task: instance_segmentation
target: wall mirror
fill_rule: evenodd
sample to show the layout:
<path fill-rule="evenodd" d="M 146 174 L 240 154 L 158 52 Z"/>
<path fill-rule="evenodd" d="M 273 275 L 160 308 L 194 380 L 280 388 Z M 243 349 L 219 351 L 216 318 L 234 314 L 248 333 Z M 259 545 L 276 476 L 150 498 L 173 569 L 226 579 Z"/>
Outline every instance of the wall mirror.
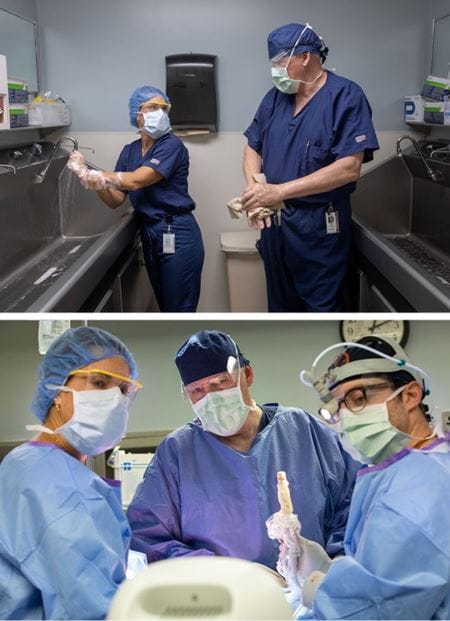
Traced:
<path fill-rule="evenodd" d="M 431 67 L 431 74 L 440 77 L 447 77 L 450 67 L 450 13 L 440 18 L 433 20 L 432 52 Z"/>
<path fill-rule="evenodd" d="M 7 56 L 7 63 L 8 77 L 25 80 L 27 82 L 29 91 L 39 91 L 37 59 L 36 26 L 35 22 L 26 18 L 17 15 L 4 9 L 0 9 L 0 54 Z"/>

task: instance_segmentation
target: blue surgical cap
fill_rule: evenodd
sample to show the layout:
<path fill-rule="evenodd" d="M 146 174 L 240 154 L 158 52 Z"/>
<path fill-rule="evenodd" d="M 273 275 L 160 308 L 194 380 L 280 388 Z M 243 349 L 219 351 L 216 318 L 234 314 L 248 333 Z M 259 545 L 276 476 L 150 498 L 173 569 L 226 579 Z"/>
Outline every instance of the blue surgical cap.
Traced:
<path fill-rule="evenodd" d="M 179 371 L 182 381 L 185 385 L 211 375 L 225 371 L 227 367 L 228 358 L 231 356 L 236 358 L 236 348 L 241 367 L 248 365 L 249 361 L 243 356 L 234 340 L 229 336 L 221 332 L 204 330 L 194 334 L 181 346 L 176 355 L 175 362 Z"/>
<path fill-rule="evenodd" d="M 285 54 L 290 54 L 298 38 L 304 29 L 304 25 L 296 23 L 291 23 L 277 28 L 270 33 L 267 40 L 268 46 L 268 54 L 270 60 L 278 56 Z M 303 33 L 294 50 L 293 55 L 298 55 L 304 52 L 311 52 L 319 55 L 324 63 L 328 54 L 328 50 L 323 41 L 311 28 L 307 28 Z"/>
<path fill-rule="evenodd" d="M 152 98 L 159 96 L 163 98 L 166 103 L 170 104 L 170 100 L 164 92 L 157 88 L 152 86 L 140 86 L 132 94 L 129 100 L 129 116 L 131 125 L 137 127 L 137 123 L 136 119 L 139 108 L 143 103 Z"/>
<path fill-rule="evenodd" d="M 81 368 L 93 362 L 112 357 L 121 357 L 127 362 L 130 372 L 130 377 L 134 379 L 137 377 L 137 366 L 133 356 L 126 346 L 116 337 L 106 331 L 92 327 L 80 327 L 67 330 L 52 343 L 44 357 L 39 368 L 39 376 L 31 407 L 32 411 L 42 422 L 59 390 L 46 388 L 47 383 L 59 386 L 64 385 L 71 371 Z"/>

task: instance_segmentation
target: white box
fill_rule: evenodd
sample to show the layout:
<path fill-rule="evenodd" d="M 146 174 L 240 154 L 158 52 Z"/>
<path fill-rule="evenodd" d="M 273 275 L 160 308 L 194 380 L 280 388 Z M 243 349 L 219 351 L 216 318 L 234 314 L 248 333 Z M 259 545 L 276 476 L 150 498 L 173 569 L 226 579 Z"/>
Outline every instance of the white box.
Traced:
<path fill-rule="evenodd" d="M 436 76 L 429 75 L 425 81 L 421 94 L 425 99 L 435 101 L 444 101 L 446 97 L 450 95 L 450 80 L 447 78 Z"/>
<path fill-rule="evenodd" d="M 404 116 L 405 122 L 410 123 L 424 123 L 424 101 L 421 95 L 415 95 L 413 96 L 408 96 L 404 98 Z"/>
<path fill-rule="evenodd" d="M 446 100 L 444 102 L 444 125 L 450 126 L 450 98 L 446 98 Z"/>
<path fill-rule="evenodd" d="M 153 457 L 154 453 L 132 453 L 116 448 L 111 454 L 108 460 L 108 465 L 114 468 L 114 477 L 122 483 L 121 489 L 122 503 L 124 509 L 128 508 L 137 487 L 141 481 L 148 465 L 151 461 Z"/>
<path fill-rule="evenodd" d="M 0 117 L 0 129 L 10 129 L 9 108 L 9 95 L 8 88 L 7 67 L 6 56 L 0 54 L 0 110 L 1 108 Z"/>

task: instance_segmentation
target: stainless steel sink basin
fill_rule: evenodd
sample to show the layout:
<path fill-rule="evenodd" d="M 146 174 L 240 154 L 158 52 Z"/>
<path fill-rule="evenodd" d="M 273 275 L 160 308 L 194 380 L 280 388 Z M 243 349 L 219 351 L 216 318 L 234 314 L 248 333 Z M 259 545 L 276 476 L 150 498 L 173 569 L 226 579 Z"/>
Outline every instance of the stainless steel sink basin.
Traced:
<path fill-rule="evenodd" d="M 126 204 L 117 210 L 111 210 L 102 203 L 95 192 L 84 190 L 75 176 L 65 166 L 68 154 L 62 151 L 52 164 L 43 183 L 35 184 L 31 183 L 34 174 L 42 167 L 42 159 L 18 168 L 17 174 L 0 174 L 0 215 L 1 219 L 0 240 L 2 251 L 0 258 L 0 311 L 35 311 L 56 310 L 77 311 L 84 298 L 90 293 L 89 287 L 93 288 L 125 246 L 133 241 L 137 229 L 130 206 Z"/>
<path fill-rule="evenodd" d="M 415 174 L 421 163 L 418 157 L 406 156 L 408 166 L 414 173 L 414 177 L 396 156 L 367 173 L 361 179 L 353 196 L 354 235 L 357 247 L 380 272 L 417 311 L 445 311 L 450 309 L 450 188 L 440 183 L 434 183 L 424 175 Z M 448 168 L 450 173 L 450 166 L 442 164 Z"/>

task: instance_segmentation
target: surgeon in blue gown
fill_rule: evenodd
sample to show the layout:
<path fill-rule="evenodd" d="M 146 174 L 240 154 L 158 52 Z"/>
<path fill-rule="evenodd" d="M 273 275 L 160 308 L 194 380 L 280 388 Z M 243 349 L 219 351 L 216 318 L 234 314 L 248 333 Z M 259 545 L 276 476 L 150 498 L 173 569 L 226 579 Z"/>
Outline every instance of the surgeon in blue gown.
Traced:
<path fill-rule="evenodd" d="M 125 433 L 131 392 L 138 388 L 136 364 L 132 355 L 121 341 L 109 333 L 92 327 L 81 327 L 66 331 L 51 345 L 40 366 L 39 377 L 31 409 L 42 424 L 28 426 L 39 432 L 35 439 L 12 450 L 0 465 L 0 619 L 101 619 L 105 617 L 112 598 L 125 576 L 130 539 L 130 529 L 120 503 L 120 483 L 101 478 L 85 465 L 87 457 L 97 455 L 117 444 Z"/>
<path fill-rule="evenodd" d="M 339 379 L 330 386 L 335 397 L 342 405 L 340 412 L 340 427 L 345 433 L 352 451 L 371 464 L 358 472 L 344 542 L 346 556 L 324 563 L 326 553 L 315 550 L 315 559 L 310 562 L 307 550 L 300 574 L 305 581 L 303 600 L 312 610 L 303 618 L 326 619 L 450 619 L 450 507 L 448 490 L 450 486 L 450 435 L 443 430 L 430 427 L 423 399 L 426 393 L 422 379 L 404 364 L 409 358 L 399 345 L 386 338 L 367 337 L 359 342 L 397 359 L 398 365 L 355 347 L 348 348 L 338 363 Z M 364 361 L 365 369 L 363 373 L 357 367 L 359 359 Z M 322 557 L 319 571 L 317 561 Z"/>
<path fill-rule="evenodd" d="M 335 312 L 341 309 L 344 280 L 349 266 L 351 243 L 351 219 L 350 196 L 360 175 L 361 163 L 373 160 L 373 151 L 379 148 L 371 118 L 371 109 L 361 88 L 353 82 L 324 69 L 321 63 L 327 58 L 328 50 L 320 37 L 309 26 L 295 23 L 281 26 L 268 35 L 268 50 L 274 86 L 263 98 L 252 122 L 245 132 L 248 143 L 244 153 L 244 171 L 247 187 L 243 195 L 244 206 L 250 216 L 255 208 L 278 205 L 285 206 L 271 218 L 257 222 L 262 230 L 258 248 L 264 262 L 267 285 L 269 311 Z M 268 183 L 254 183 L 252 175 L 263 171 Z"/>
<path fill-rule="evenodd" d="M 303 535 L 325 546 L 331 556 L 342 552 L 342 541 L 356 471 L 359 466 L 341 447 L 337 434 L 303 410 L 274 403 L 258 406 L 249 395 L 254 371 L 231 337 L 218 331 L 201 331 L 191 336 L 178 351 L 175 360 L 189 401 L 194 410 L 195 419 L 171 433 L 159 446 L 129 507 L 127 515 L 132 529 L 132 548 L 147 553 L 148 562 L 188 555 L 212 555 L 236 557 L 261 563 L 275 570 L 279 546 L 267 536 L 265 520 L 279 509 L 276 486 L 277 470 L 287 471 L 294 507 L 300 518 Z"/>
<path fill-rule="evenodd" d="M 131 125 L 138 128 L 141 137 L 123 148 L 116 164 L 115 172 L 104 171 L 86 174 L 85 168 L 81 178 L 84 186 L 98 191 L 100 198 L 111 208 L 117 208 L 129 197 L 140 224 L 141 238 L 147 270 L 160 310 L 164 312 L 195 312 L 200 294 L 201 275 L 204 258 L 204 250 L 201 232 L 193 213 L 195 204 L 188 191 L 189 154 L 181 140 L 171 132 L 169 116 L 170 102 L 166 94 L 152 86 L 140 86 L 132 94 L 129 101 L 129 116 Z M 80 160 L 80 152 L 73 152 L 69 166 L 74 158 Z"/>

